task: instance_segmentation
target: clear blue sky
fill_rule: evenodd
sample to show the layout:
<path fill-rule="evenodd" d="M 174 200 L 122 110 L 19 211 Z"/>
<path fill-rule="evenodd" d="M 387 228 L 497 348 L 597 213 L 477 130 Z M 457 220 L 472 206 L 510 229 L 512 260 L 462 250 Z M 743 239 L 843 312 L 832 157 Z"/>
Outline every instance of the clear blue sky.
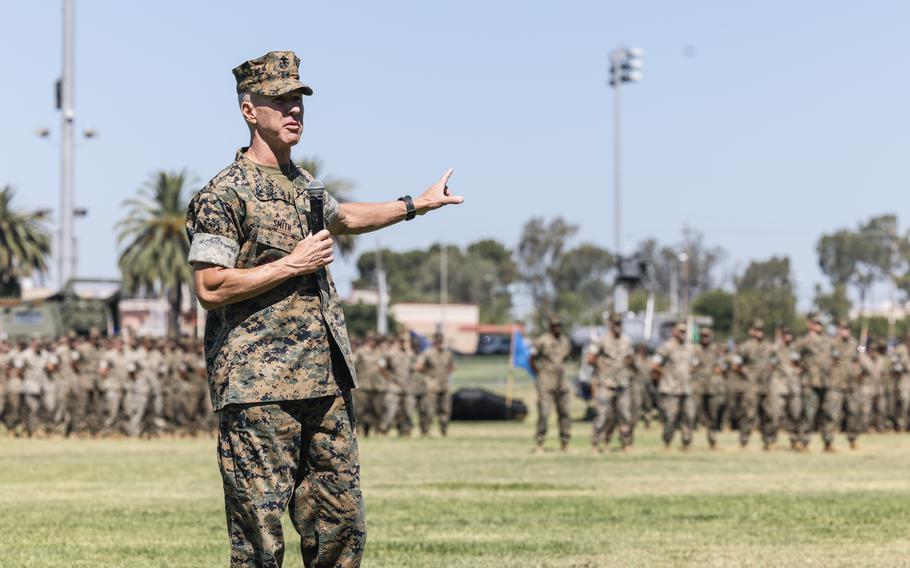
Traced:
<path fill-rule="evenodd" d="M 76 204 L 90 208 L 90 218 L 77 221 L 81 275 L 115 276 L 117 247 L 111 229 L 124 212 L 120 205 L 157 169 L 189 169 L 200 186 L 230 161 L 236 148 L 246 143 L 246 129 L 238 114 L 231 67 L 273 49 L 294 49 L 302 59 L 302 76 L 317 92 L 307 100 L 305 134 L 295 156 L 315 154 L 324 159 L 328 172 L 356 180 L 358 200 L 383 200 L 420 191 L 450 165 L 457 169 L 451 185 L 467 197 L 467 204 L 378 233 L 383 245 L 403 250 L 441 240 L 462 244 L 490 236 L 514 246 L 528 217 L 562 215 L 582 227 L 578 240 L 613 246 L 611 176 L 611 92 L 605 85 L 607 51 L 621 43 L 644 48 L 644 81 L 624 91 L 625 238 L 630 244 L 652 235 L 663 242 L 677 242 L 686 223 L 729 252 L 725 270 L 743 269 L 749 260 L 784 254 L 794 259 L 803 306 L 820 279 L 813 246 L 818 235 L 882 212 L 897 212 L 906 227 L 910 206 L 907 195 L 910 131 L 910 77 L 908 73 L 910 3 L 896 1 L 634 2 L 209 2 L 77 0 L 76 85 L 77 126 L 98 128 L 101 138 L 77 144 Z M 60 72 L 61 2 L 48 1 L 9 4 L 0 25 L 0 49 L 5 77 L 0 99 L 4 111 L 0 161 L 0 184 L 14 184 L 21 207 L 58 206 L 59 156 L 57 146 L 33 135 L 37 126 L 59 131 L 59 114 L 53 109 L 53 85 Z M 357 273 L 351 263 L 339 262 L 334 269 L 342 291 Z M 376 235 L 361 238 L 362 247 L 374 247 Z"/>

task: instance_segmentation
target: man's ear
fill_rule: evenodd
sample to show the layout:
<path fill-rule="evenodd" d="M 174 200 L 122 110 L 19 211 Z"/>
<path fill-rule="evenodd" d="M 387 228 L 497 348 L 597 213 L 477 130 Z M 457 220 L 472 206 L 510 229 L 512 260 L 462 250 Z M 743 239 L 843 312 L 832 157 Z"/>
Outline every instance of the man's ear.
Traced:
<path fill-rule="evenodd" d="M 250 100 L 246 100 L 241 103 L 240 108 L 244 119 L 248 124 L 252 125 L 256 124 L 257 120 L 256 115 L 256 108 Z"/>

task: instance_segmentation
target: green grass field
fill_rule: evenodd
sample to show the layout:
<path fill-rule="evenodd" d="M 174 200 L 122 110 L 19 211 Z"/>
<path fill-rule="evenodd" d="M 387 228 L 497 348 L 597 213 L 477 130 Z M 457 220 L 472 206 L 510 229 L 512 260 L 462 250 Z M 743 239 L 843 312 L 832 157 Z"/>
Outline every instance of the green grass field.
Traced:
<path fill-rule="evenodd" d="M 724 436 L 725 451 L 709 453 L 700 431 L 692 453 L 664 452 L 659 446 L 657 429 L 639 432 L 637 449 L 630 454 L 593 455 L 588 448 L 590 424 L 576 422 L 571 454 L 530 455 L 533 422 L 454 424 L 449 439 L 361 439 L 362 471 L 370 527 L 365 567 L 786 566 L 910 566 L 910 435 L 882 435 L 863 438 L 861 451 L 823 456 L 816 447 L 807 456 L 784 452 L 738 451 L 731 433 Z M 17 440 L 4 437 L 0 439 L 0 566 L 116 566 L 131 567 L 222 566 L 228 563 L 220 483 L 213 440 Z M 506 370 L 500 359 L 464 361 L 455 382 L 502 388 Z M 296 534 L 287 522 L 288 549 L 286 566 L 300 566 Z M 530 383 L 523 377 L 516 392 L 534 409 Z"/>

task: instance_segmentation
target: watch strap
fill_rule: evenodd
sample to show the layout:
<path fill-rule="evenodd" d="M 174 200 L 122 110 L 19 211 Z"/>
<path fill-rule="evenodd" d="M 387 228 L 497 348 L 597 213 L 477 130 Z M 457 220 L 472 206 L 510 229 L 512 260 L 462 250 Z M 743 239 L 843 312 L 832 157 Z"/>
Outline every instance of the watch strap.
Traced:
<path fill-rule="evenodd" d="M 406 207 L 406 215 L 405 220 L 408 221 L 414 219 L 416 216 L 416 210 L 413 201 L 412 197 L 409 195 L 405 195 L 398 198 L 399 201 L 403 201 Z"/>

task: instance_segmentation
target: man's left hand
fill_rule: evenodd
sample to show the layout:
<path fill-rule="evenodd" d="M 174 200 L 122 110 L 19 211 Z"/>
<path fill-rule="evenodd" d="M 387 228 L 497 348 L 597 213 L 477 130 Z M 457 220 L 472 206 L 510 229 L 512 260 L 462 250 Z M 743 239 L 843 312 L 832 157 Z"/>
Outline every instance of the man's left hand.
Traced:
<path fill-rule="evenodd" d="M 449 179 L 455 170 L 450 167 L 442 176 L 438 181 L 429 187 L 417 198 L 414 201 L 415 208 L 418 215 L 422 215 L 428 212 L 450 204 L 460 204 L 464 202 L 464 197 L 451 195 L 447 184 Z"/>

